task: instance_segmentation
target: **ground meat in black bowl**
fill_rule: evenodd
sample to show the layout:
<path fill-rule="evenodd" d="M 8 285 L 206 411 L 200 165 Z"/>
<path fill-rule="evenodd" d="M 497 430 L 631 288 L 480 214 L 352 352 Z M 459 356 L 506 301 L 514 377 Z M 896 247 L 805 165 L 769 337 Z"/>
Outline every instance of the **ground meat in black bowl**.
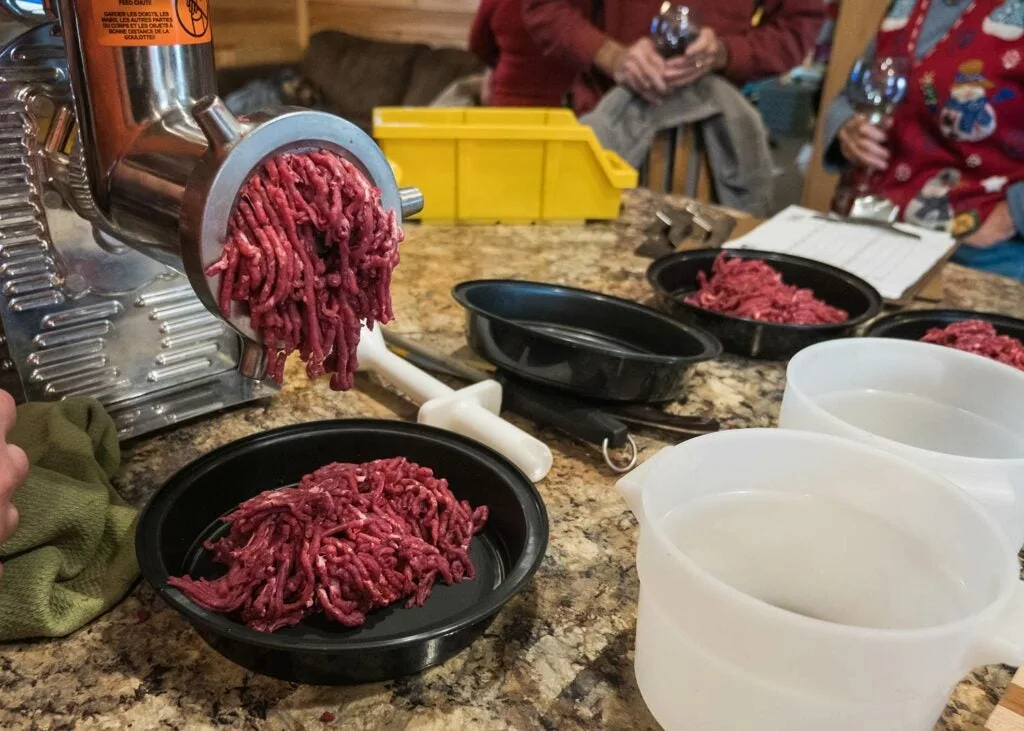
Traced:
<path fill-rule="evenodd" d="M 882 299 L 877 290 L 855 275 L 835 267 L 791 255 L 745 249 L 730 250 L 724 254 L 719 249 L 701 249 L 670 254 L 651 263 L 646 275 L 662 307 L 684 322 L 707 329 L 721 341 L 726 352 L 743 356 L 772 360 L 785 360 L 803 348 L 820 341 L 854 335 L 857 328 L 876 316 L 881 309 Z"/>

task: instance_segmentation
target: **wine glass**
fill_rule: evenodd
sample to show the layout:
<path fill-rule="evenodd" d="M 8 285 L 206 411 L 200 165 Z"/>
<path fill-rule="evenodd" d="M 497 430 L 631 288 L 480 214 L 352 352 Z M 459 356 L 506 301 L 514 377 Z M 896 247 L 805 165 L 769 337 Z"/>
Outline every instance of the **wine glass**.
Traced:
<path fill-rule="evenodd" d="M 696 39 L 700 29 L 695 21 L 693 11 L 687 6 L 673 4 L 667 0 L 661 6 L 659 14 L 653 18 L 651 26 L 651 36 L 658 51 L 663 57 L 668 58 L 684 54 L 690 42 Z"/>
<path fill-rule="evenodd" d="M 873 57 L 859 59 L 854 65 L 847 82 L 846 95 L 856 111 L 864 116 L 871 125 L 883 126 L 890 118 L 896 108 L 906 97 L 909 87 L 910 63 L 907 58 L 889 56 Z M 850 218 L 868 218 L 892 223 L 898 215 L 898 208 L 885 198 L 874 193 L 873 187 L 876 171 L 872 170 L 860 175 L 856 191 L 856 196 L 849 214 Z"/>
<path fill-rule="evenodd" d="M 885 56 L 859 59 L 853 66 L 847 84 L 847 95 L 857 112 L 864 114 L 871 124 L 880 125 L 888 119 L 899 104 L 905 99 L 909 86 L 910 64 L 908 58 Z"/>

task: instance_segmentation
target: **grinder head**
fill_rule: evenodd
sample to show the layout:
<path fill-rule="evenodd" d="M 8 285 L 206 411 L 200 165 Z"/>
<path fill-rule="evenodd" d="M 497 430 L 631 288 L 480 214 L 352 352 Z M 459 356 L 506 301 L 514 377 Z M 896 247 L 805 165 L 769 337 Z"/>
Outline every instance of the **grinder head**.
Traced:
<path fill-rule="evenodd" d="M 203 98 L 195 106 L 192 113 L 209 142 L 208 150 L 193 170 L 182 201 L 180 225 L 182 262 L 189 281 L 206 308 L 223 317 L 217 300 L 222 275 L 206 276 L 205 270 L 220 258 L 230 218 L 244 184 L 269 158 L 284 153 L 329 149 L 347 159 L 379 190 L 384 210 L 394 210 L 399 222 L 422 208 L 422 199 L 417 192 L 400 191 L 391 165 L 371 137 L 350 122 L 331 114 L 297 108 L 284 108 L 237 119 L 217 96 Z M 245 303 L 233 301 L 227 322 L 248 341 L 249 359 L 262 358 L 262 336 L 250 327 L 248 307 Z M 243 371 L 262 371 L 260 363 L 243 364 Z"/>

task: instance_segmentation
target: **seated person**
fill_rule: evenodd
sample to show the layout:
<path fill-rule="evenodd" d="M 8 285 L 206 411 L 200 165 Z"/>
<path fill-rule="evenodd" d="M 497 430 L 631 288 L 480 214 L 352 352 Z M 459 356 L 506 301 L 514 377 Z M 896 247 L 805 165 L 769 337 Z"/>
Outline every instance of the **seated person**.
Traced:
<path fill-rule="evenodd" d="M 481 0 L 470 31 L 469 48 L 488 66 L 480 99 L 485 106 L 565 107 L 568 92 L 576 75 L 575 70 L 543 55 L 524 26 L 521 0 Z"/>
<path fill-rule="evenodd" d="M 884 130 L 869 124 L 841 95 L 826 112 L 825 165 L 839 168 L 848 164 L 874 171 L 872 188 L 900 207 L 902 220 L 951 233 L 962 242 L 953 260 L 974 268 L 1024 280 L 1024 41 L 1024 22 L 1020 0 L 990 0 L 935 2 L 924 0 L 895 0 L 865 55 L 911 58 L 909 93 Z"/>
<path fill-rule="evenodd" d="M 653 103 L 710 72 L 720 73 L 737 85 L 786 72 L 801 64 L 812 47 L 826 14 L 823 0 L 690 0 L 686 4 L 703 30 L 684 55 L 666 61 L 657 52 L 649 37 L 652 19 L 661 11 L 662 0 L 523 0 L 524 23 L 545 56 L 574 70 L 577 75 L 572 97 L 578 115 L 590 111 L 609 88 L 618 83 Z"/>

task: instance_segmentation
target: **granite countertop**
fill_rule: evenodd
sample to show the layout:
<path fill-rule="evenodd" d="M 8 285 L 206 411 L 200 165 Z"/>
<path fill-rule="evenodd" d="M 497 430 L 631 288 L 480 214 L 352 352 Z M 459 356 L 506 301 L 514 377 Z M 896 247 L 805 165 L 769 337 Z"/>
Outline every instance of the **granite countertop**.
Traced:
<path fill-rule="evenodd" d="M 595 450 L 543 432 L 556 457 L 551 474 L 539 487 L 551 516 L 551 539 L 546 559 L 531 585 L 505 608 L 482 638 L 446 664 L 409 679 L 364 686 L 335 688 L 300 686 L 250 674 L 210 650 L 183 619 L 163 605 L 146 585 L 140 585 L 114 610 L 68 638 L 0 647 L 0 728 L 166 728 L 401 729 L 656 729 L 632 678 L 632 649 L 638 584 L 634 562 L 638 526 L 613 488 L 614 479 Z M 454 283 L 473 278 L 511 277 L 568 284 L 640 300 L 650 299 L 643 274 L 648 261 L 633 255 L 658 199 L 636 191 L 618 222 L 581 228 L 409 228 L 394 288 L 397 331 L 453 354 L 463 347 L 463 314 L 448 294 Z M 344 394 L 329 392 L 325 379 L 309 386 L 294 363 L 289 366 L 286 386 L 277 397 L 125 445 L 123 468 L 115 483 L 126 498 L 140 505 L 169 476 L 195 458 L 226 442 L 282 425 L 336 417 L 413 418 L 416 409 L 374 381 L 360 375 L 355 391 Z M 686 401 L 672 407 L 679 412 L 714 416 L 731 427 L 770 426 L 776 421 L 783 385 L 782 365 L 726 357 L 701 367 Z M 978 668 L 956 689 L 937 730 L 979 730 L 1011 679 L 1009 667 Z M 1024 286 L 950 266 L 945 275 L 945 305 L 1024 315 Z M 663 444 L 649 438 L 639 440 L 644 459 Z"/>

